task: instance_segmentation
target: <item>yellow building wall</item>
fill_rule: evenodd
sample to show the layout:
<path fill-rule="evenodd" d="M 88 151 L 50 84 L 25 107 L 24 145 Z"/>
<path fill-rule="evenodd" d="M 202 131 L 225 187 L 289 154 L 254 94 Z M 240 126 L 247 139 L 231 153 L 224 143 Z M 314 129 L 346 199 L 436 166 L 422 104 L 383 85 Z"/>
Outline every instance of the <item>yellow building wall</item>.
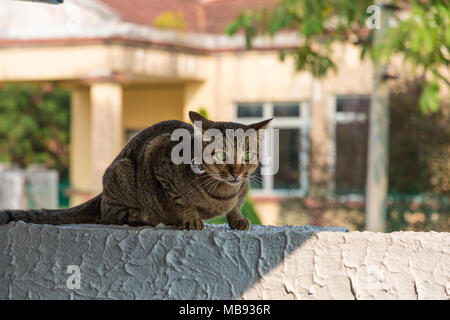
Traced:
<path fill-rule="evenodd" d="M 152 85 L 142 86 L 135 88 L 126 88 L 123 92 L 123 124 L 124 138 L 126 130 L 140 130 L 152 125 L 160 121 L 177 119 L 182 121 L 183 117 L 183 86 L 180 84 L 168 84 L 166 85 Z"/>
<path fill-rule="evenodd" d="M 233 107 L 236 102 L 302 101 L 309 100 L 311 95 L 311 82 L 312 78 L 310 74 L 303 72 L 296 72 L 293 62 L 288 58 L 283 62 L 279 60 L 278 52 L 274 51 L 253 51 L 244 54 L 228 53 L 216 57 L 216 90 L 215 94 L 217 109 L 216 115 L 218 119 L 232 119 L 233 115 Z"/>
<path fill-rule="evenodd" d="M 92 191 L 92 169 L 91 136 L 91 119 L 90 96 L 89 87 L 82 89 L 76 89 L 71 91 L 71 123 L 70 162 L 70 180 L 71 188 L 74 192 L 70 198 L 70 202 L 71 206 L 84 202 L 89 198 Z"/>

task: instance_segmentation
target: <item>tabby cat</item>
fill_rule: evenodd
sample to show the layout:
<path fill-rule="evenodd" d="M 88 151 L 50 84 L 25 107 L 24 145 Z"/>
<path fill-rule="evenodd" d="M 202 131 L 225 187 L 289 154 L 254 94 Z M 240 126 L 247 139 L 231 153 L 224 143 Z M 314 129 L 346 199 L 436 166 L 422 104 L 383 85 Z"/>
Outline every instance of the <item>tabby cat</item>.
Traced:
<path fill-rule="evenodd" d="M 251 226 L 250 221 L 242 216 L 240 209 L 248 191 L 249 179 L 256 169 L 258 165 L 247 161 L 241 162 L 236 161 L 229 164 L 208 164 L 203 161 L 197 168 L 190 164 L 174 164 L 171 160 L 171 151 L 178 141 L 171 141 L 171 134 L 176 129 L 187 129 L 190 133 L 194 144 L 194 126 L 183 122 L 172 120 L 156 124 L 142 131 L 129 142 L 106 170 L 103 177 L 103 189 L 101 193 L 87 202 L 69 209 L 42 210 L 8 210 L 0 211 L 0 225 L 19 220 L 31 223 L 59 225 L 89 223 L 141 226 L 145 225 L 152 226 L 162 223 L 183 229 L 198 230 L 203 228 L 203 220 L 225 214 L 229 225 L 232 229 L 245 230 Z M 257 133 L 268 125 L 271 119 L 246 126 L 242 124 L 230 122 L 213 122 L 194 112 L 190 112 L 189 117 L 193 123 L 201 124 L 202 130 L 217 129 L 225 136 L 225 129 L 254 129 Z M 221 157 L 226 156 L 226 138 L 224 144 Z M 246 160 L 250 155 L 246 149 Z"/>

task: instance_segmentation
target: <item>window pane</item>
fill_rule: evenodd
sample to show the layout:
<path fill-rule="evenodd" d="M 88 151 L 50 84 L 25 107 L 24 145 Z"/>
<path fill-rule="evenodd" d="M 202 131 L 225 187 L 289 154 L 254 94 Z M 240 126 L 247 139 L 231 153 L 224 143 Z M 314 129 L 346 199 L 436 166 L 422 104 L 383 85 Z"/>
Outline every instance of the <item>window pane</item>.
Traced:
<path fill-rule="evenodd" d="M 299 129 L 279 129 L 279 171 L 274 177 L 274 189 L 300 189 L 300 183 L 299 156 L 301 148 L 300 131 Z"/>
<path fill-rule="evenodd" d="M 237 116 L 240 118 L 258 117 L 262 117 L 263 115 L 263 108 L 261 104 L 239 104 L 237 108 Z"/>
<path fill-rule="evenodd" d="M 365 120 L 341 123 L 336 123 L 335 136 L 336 141 L 335 178 L 336 192 L 341 193 L 362 193 L 365 187 L 367 155 L 368 123 L 368 116 L 370 101 L 368 97 L 340 97 L 340 108 L 347 112 L 353 111 L 366 115 Z"/>
<path fill-rule="evenodd" d="M 274 104 L 274 116 L 277 117 L 299 117 L 300 115 L 299 104 L 297 103 L 286 103 L 280 104 L 282 103 L 276 103 L 278 104 Z"/>
<path fill-rule="evenodd" d="M 361 112 L 366 113 L 369 107 L 370 103 L 370 97 L 368 96 L 338 96 L 336 102 L 336 112 Z"/>

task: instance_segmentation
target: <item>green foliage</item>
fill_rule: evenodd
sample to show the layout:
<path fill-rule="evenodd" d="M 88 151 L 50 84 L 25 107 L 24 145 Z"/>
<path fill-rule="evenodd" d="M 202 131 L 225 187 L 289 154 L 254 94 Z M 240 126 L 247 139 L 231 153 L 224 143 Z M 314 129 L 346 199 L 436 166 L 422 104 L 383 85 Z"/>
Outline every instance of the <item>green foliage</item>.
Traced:
<path fill-rule="evenodd" d="M 378 48 L 374 48 L 375 58 L 384 61 L 388 61 L 395 54 L 399 53 L 403 55 L 405 61 L 412 67 L 413 71 L 424 73 L 429 72 L 429 76 L 420 99 L 420 107 L 424 113 L 437 111 L 440 103 L 440 88 L 438 79 L 449 86 L 450 84 L 449 79 L 444 77 L 441 72 L 442 68 L 448 68 L 450 65 L 450 1 L 446 0 L 434 1 L 413 1 L 409 16 L 402 19 L 394 15 L 394 18 L 398 27 L 389 29 L 386 39 L 380 45 Z"/>
<path fill-rule="evenodd" d="M 206 109 L 207 108 L 201 107 L 198 111 L 198 113 L 206 118 L 208 117 L 208 113 Z"/>
<path fill-rule="evenodd" d="M 386 232 L 403 230 L 416 231 L 427 231 L 450 232 L 450 204 L 447 197 L 439 197 L 432 195 L 407 196 L 399 194 L 389 196 L 387 205 Z"/>
<path fill-rule="evenodd" d="M 450 197 L 450 103 L 442 101 L 439 109 L 432 113 L 423 114 L 419 107 L 419 97 L 423 96 L 424 86 L 423 79 L 398 81 L 391 86 L 389 98 L 391 106 L 390 111 L 389 146 L 389 192 L 417 194 L 432 190 L 436 195 Z"/>
<path fill-rule="evenodd" d="M 187 25 L 187 23 L 185 20 L 184 15 L 182 11 L 165 11 L 161 13 L 155 18 L 155 19 L 153 23 L 155 27 L 162 29 L 169 29 L 182 31 L 186 29 Z"/>
<path fill-rule="evenodd" d="M 207 220 L 206 223 L 215 224 L 226 224 L 227 222 L 225 215 L 221 215 L 223 216 L 220 216 Z"/>
<path fill-rule="evenodd" d="M 241 208 L 241 211 L 242 215 L 250 220 L 252 224 L 261 224 L 261 222 L 256 212 L 252 201 L 249 196 L 250 192 L 249 192 Z M 227 223 L 227 221 L 225 215 L 208 220 L 207 223 L 218 224 L 222 224 Z"/>
<path fill-rule="evenodd" d="M 419 231 L 425 231 L 450 232 L 450 204 L 448 198 L 427 194 L 408 195 L 397 193 L 389 193 L 387 203 L 387 210 L 385 231 L 388 232 L 404 230 Z M 365 205 L 363 201 L 357 201 L 345 200 L 331 197 L 327 199 L 309 198 L 290 199 L 281 204 L 281 208 L 279 224 L 286 224 L 299 225 L 310 224 L 320 226 L 345 226 L 353 231 L 357 230 L 362 231 L 365 229 L 365 216 L 364 212 Z"/>
<path fill-rule="evenodd" d="M 308 46 L 302 46 L 292 51 L 297 70 L 300 70 L 306 66 L 308 71 L 319 77 L 325 76 L 330 69 L 337 70 L 337 69 L 334 63 L 328 56 L 320 54 L 314 51 Z"/>
<path fill-rule="evenodd" d="M 249 196 L 250 193 L 248 193 L 245 201 L 241 208 L 241 211 L 244 217 L 248 218 L 252 223 L 253 224 L 261 224 L 261 222 L 257 213 L 254 207 L 254 205 L 252 201 Z"/>
<path fill-rule="evenodd" d="M 24 168 L 32 163 L 38 163 L 56 169 L 64 175 L 67 171 L 69 159 L 70 123 L 70 96 L 67 91 L 59 88 L 49 88 L 43 89 L 37 86 L 27 85 L 10 85 L 0 88 L 0 161 L 10 162 Z"/>
<path fill-rule="evenodd" d="M 400 16 L 397 12 L 393 12 L 393 20 L 396 26 L 389 28 L 386 36 L 377 47 L 372 47 L 373 30 L 369 30 L 366 25 L 367 18 L 372 14 L 367 12 L 367 8 L 374 3 L 370 0 L 323 0 L 319 1 L 305 0 L 280 0 L 274 7 L 243 11 L 224 31 L 229 35 L 234 35 L 242 29 L 245 33 L 247 47 L 251 48 L 253 39 L 259 34 L 266 34 L 273 36 L 284 30 L 295 30 L 302 36 L 303 42 L 296 49 L 282 50 L 279 57 L 283 59 L 288 55 L 292 56 L 298 70 L 308 71 L 317 77 L 323 77 L 331 70 L 336 70 L 336 65 L 331 59 L 333 51 L 333 42 L 350 42 L 362 46 L 362 59 L 369 51 L 374 61 L 385 62 L 389 61 L 393 55 L 399 54 L 403 56 L 406 63 L 415 71 L 428 75 L 427 82 L 420 100 L 420 107 L 424 113 L 436 111 L 439 106 L 440 100 L 438 80 L 450 87 L 450 82 L 442 73 L 442 68 L 448 68 L 450 64 L 450 0 L 410 1 L 409 16 Z M 405 2 L 392 0 L 393 5 Z"/>
<path fill-rule="evenodd" d="M 432 81 L 427 83 L 426 83 L 419 101 L 420 107 L 423 113 L 427 113 L 428 110 L 432 112 L 436 112 L 438 110 L 440 101 L 439 92 L 440 87 L 438 82 L 436 81 Z"/>

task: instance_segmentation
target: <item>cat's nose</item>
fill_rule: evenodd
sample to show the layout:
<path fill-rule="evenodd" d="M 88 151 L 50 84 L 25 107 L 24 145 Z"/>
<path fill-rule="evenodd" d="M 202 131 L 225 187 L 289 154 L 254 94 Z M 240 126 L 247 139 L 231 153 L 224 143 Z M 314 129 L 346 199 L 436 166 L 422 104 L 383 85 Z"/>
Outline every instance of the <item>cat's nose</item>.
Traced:
<path fill-rule="evenodd" d="M 241 172 L 241 168 L 239 167 L 231 167 L 233 166 L 229 167 L 229 171 L 231 175 L 234 179 L 237 179 L 239 176 Z"/>
<path fill-rule="evenodd" d="M 239 172 L 231 172 L 231 174 L 235 179 L 241 174 Z"/>

